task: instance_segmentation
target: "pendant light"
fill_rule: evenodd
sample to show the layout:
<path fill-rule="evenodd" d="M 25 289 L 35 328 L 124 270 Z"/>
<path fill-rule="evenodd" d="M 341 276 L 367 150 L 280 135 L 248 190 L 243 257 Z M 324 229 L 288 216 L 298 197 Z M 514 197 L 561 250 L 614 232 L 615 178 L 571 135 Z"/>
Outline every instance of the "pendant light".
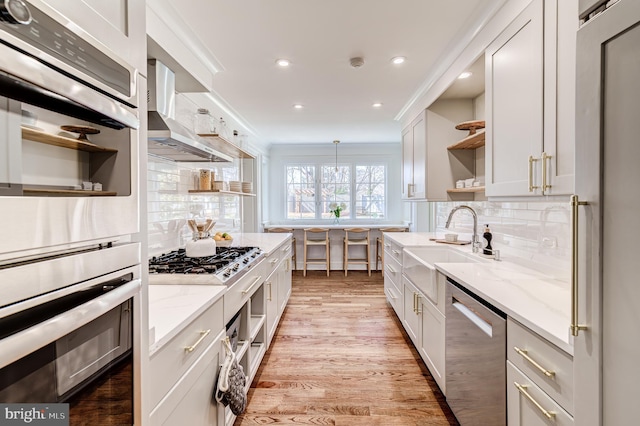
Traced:
<path fill-rule="evenodd" d="M 338 140 L 334 140 L 333 142 L 335 146 L 335 171 L 337 174 L 338 170 L 338 144 L 341 142 Z"/>

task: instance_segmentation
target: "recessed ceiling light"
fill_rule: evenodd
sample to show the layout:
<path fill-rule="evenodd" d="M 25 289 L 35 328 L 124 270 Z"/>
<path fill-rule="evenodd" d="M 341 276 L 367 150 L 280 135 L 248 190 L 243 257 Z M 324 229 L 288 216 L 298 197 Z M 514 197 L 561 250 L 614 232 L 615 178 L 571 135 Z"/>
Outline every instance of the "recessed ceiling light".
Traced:
<path fill-rule="evenodd" d="M 293 107 L 295 109 L 302 109 L 304 106 L 301 104 L 294 104 Z"/>
<path fill-rule="evenodd" d="M 458 79 L 465 79 L 471 76 L 472 74 L 471 72 L 465 71 L 459 75 Z"/>
<path fill-rule="evenodd" d="M 405 62 L 406 58 L 401 56 L 399 56 L 391 59 L 391 62 L 396 65 L 397 65 L 401 64 Z"/>
<path fill-rule="evenodd" d="M 286 67 L 290 66 L 291 62 L 287 59 L 277 59 L 276 62 L 277 65 L 281 67 Z"/>
<path fill-rule="evenodd" d="M 380 108 L 383 104 L 379 102 L 375 102 L 377 103 L 373 103 L 372 106 L 372 107 L 376 108 Z"/>

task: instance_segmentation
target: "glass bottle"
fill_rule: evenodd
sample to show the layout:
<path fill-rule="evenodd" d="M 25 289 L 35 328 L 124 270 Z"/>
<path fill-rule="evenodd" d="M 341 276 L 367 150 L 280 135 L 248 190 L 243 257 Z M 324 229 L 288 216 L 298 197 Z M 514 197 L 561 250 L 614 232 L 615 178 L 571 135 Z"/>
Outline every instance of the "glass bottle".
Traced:
<path fill-rule="evenodd" d="M 214 118 L 210 114 L 208 109 L 203 108 L 199 108 L 195 117 L 195 122 L 194 126 L 195 133 L 199 135 L 206 134 L 214 134 L 215 132 Z"/>
<path fill-rule="evenodd" d="M 219 136 L 225 139 L 229 140 L 229 131 L 227 126 L 226 123 L 222 117 L 221 117 L 218 124 L 218 132 Z"/>

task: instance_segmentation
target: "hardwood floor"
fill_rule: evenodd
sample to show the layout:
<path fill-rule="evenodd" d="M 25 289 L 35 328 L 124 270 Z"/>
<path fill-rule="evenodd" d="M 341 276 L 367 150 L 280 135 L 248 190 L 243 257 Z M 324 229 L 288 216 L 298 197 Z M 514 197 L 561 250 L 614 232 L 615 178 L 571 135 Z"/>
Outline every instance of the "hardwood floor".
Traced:
<path fill-rule="evenodd" d="M 365 272 L 351 272 L 347 278 L 340 271 L 334 271 L 327 278 L 324 271 L 309 271 L 304 279 L 301 272 L 294 272 L 292 294 L 273 341 L 251 386 L 247 411 L 236 420 L 235 425 L 298 424 L 349 426 L 438 425 L 457 425 L 455 418 L 448 407 L 441 392 L 403 330 L 393 310 L 386 302 L 381 273 L 373 273 L 370 278 Z"/>

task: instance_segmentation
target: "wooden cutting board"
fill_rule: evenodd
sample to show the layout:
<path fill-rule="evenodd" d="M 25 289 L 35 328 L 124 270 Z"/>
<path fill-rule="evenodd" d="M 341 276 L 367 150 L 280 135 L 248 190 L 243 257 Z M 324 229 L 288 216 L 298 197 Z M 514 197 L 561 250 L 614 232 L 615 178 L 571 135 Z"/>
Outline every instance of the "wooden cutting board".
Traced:
<path fill-rule="evenodd" d="M 457 240 L 459 241 L 453 242 L 442 239 L 431 238 L 428 240 L 433 241 L 434 241 L 438 243 L 450 244 L 455 245 L 467 245 L 471 243 L 471 241 Z"/>

